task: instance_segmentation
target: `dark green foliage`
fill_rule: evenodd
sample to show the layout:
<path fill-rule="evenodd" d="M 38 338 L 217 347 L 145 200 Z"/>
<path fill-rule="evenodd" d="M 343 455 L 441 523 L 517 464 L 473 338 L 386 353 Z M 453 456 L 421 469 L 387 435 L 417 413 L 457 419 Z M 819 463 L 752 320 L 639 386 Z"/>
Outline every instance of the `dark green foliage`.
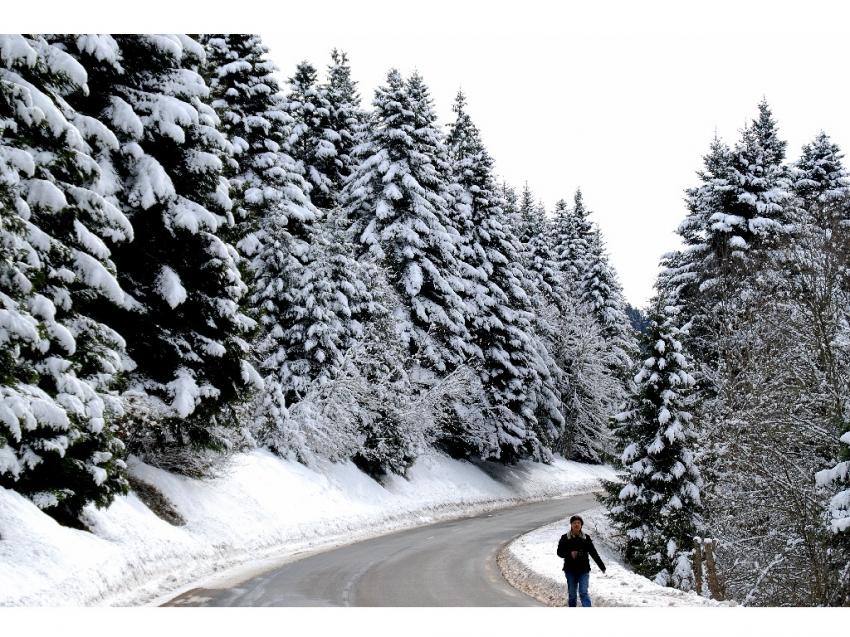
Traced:
<path fill-rule="evenodd" d="M 604 502 L 615 525 L 625 537 L 624 555 L 637 572 L 660 583 L 689 590 L 692 586 L 692 571 L 689 559 L 692 538 L 702 531 L 700 489 L 703 483 L 693 455 L 695 439 L 691 426 L 691 415 L 687 410 L 687 394 L 694 381 L 688 372 L 689 364 L 683 352 L 675 322 L 676 314 L 674 308 L 664 308 L 658 301 L 650 320 L 650 327 L 643 337 L 642 344 L 646 360 L 635 380 L 635 389 L 627 410 L 618 416 L 615 431 L 619 447 L 623 482 L 605 482 Z"/>

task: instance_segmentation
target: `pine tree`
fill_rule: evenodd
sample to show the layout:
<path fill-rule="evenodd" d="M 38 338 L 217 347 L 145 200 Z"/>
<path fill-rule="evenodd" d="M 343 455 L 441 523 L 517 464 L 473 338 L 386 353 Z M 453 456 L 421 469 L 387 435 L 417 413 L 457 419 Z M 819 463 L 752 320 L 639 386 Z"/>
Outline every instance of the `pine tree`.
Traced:
<path fill-rule="evenodd" d="M 614 369 L 621 378 L 627 378 L 633 364 L 632 359 L 635 353 L 635 337 L 625 312 L 625 300 L 622 293 L 622 289 L 610 264 L 602 240 L 601 234 L 597 228 L 590 238 L 586 258 L 584 262 L 584 274 L 578 285 L 581 303 L 587 308 L 596 321 L 602 336 L 609 345 L 614 361 Z"/>
<path fill-rule="evenodd" d="M 730 246 L 725 232 L 718 232 L 712 221 L 715 214 L 731 207 L 734 200 L 734 192 L 729 180 L 729 172 L 732 159 L 732 150 L 715 136 L 708 152 L 703 158 L 705 169 L 697 173 L 701 182 L 699 186 L 688 189 L 686 195 L 688 214 L 677 230 L 685 246 L 683 250 L 665 255 L 659 285 L 672 298 L 676 298 L 685 316 L 692 322 L 689 340 L 696 351 L 702 351 L 705 346 L 699 345 L 706 337 L 704 323 L 711 304 L 716 302 L 721 289 L 717 284 L 722 269 L 732 267 L 727 254 Z"/>
<path fill-rule="evenodd" d="M 238 253 L 218 236 L 230 217 L 229 185 L 221 170 L 231 147 L 217 129 L 220 121 L 206 101 L 209 89 L 197 71 L 204 59 L 204 48 L 187 36 L 61 36 L 57 38 L 82 64 L 88 74 L 90 91 L 68 100 L 77 111 L 104 124 L 114 135 L 117 147 L 97 159 L 107 178 L 100 182 L 106 196 L 127 215 L 133 225 L 134 241 L 116 246 L 113 253 L 120 283 L 137 302 L 124 310 L 102 304 L 92 307 L 97 318 L 121 330 L 134 365 L 124 397 L 130 405 L 127 420 L 132 452 L 159 454 L 161 463 L 168 463 L 163 452 L 191 445 L 221 449 L 232 443 L 233 405 L 248 395 L 246 384 L 257 376 L 246 358 L 247 344 L 243 337 L 254 323 L 239 311 L 239 301 L 246 291 L 237 266 Z M 180 470 L 183 460 L 178 458 L 173 468 Z"/>
<path fill-rule="evenodd" d="M 361 108 L 356 82 L 352 79 L 351 70 L 346 53 L 335 49 L 332 52 L 332 61 L 327 70 L 327 81 L 321 88 L 329 106 L 329 130 L 335 132 L 337 137 L 334 143 L 336 153 L 333 166 L 327 168 L 327 176 L 331 183 L 331 191 L 334 196 L 334 204 L 340 207 L 343 203 L 341 196 L 345 182 L 355 169 L 354 148 L 363 141 L 367 131 L 367 115 Z"/>
<path fill-rule="evenodd" d="M 574 204 L 571 210 L 567 205 L 566 201 L 560 200 L 556 206 L 555 217 L 553 221 L 552 241 L 554 258 L 558 267 L 564 274 L 573 289 L 578 289 L 579 284 L 585 277 L 587 273 L 590 246 L 593 239 L 593 225 L 587 218 L 590 213 L 585 208 L 580 187 L 574 195 Z"/>
<path fill-rule="evenodd" d="M 552 242 L 553 255 L 562 270 L 568 270 L 563 265 L 569 262 L 569 256 L 565 252 L 564 247 L 569 240 L 570 234 L 570 226 L 572 220 L 570 216 L 567 201 L 563 199 L 559 199 L 556 203 L 552 223 Z"/>
<path fill-rule="evenodd" d="M 518 208 L 518 197 L 514 188 L 504 181 L 502 181 L 501 188 L 506 213 L 510 221 L 512 214 L 517 212 Z"/>
<path fill-rule="evenodd" d="M 319 86 L 316 69 L 305 60 L 297 66 L 296 73 L 289 81 L 289 91 L 286 101 L 288 111 L 293 119 L 293 123 L 286 146 L 287 151 L 301 164 L 306 179 L 310 186 L 310 199 L 317 208 L 324 209 L 332 207 L 336 201 L 335 184 L 339 184 L 336 143 L 340 140 L 340 133 L 333 129 L 331 119 L 333 107 L 327 98 L 326 92 Z"/>
<path fill-rule="evenodd" d="M 535 305 L 539 308 L 544 304 L 551 304 L 562 310 L 573 305 L 575 300 L 569 287 L 569 283 L 559 270 L 551 238 L 551 230 L 545 216 L 545 209 L 540 205 L 534 203 L 533 195 L 526 183 L 519 203 L 519 207 L 513 223 L 513 231 L 520 244 L 522 261 L 529 276 L 529 286 L 527 290 L 534 300 Z"/>
<path fill-rule="evenodd" d="M 448 142 L 455 173 L 470 212 L 467 242 L 470 248 L 468 262 L 481 276 L 482 291 L 474 301 L 475 311 L 470 316 L 470 331 L 481 353 L 481 381 L 487 393 L 487 414 L 490 427 L 496 431 L 497 455 L 507 462 L 527 456 L 537 459 L 548 459 L 549 451 L 563 424 L 563 417 L 560 412 L 560 399 L 551 371 L 556 366 L 544 344 L 533 330 L 530 298 L 526 294 L 524 282 L 528 277 L 520 260 L 521 246 L 509 232 L 507 218 L 500 204 L 500 198 L 492 171 L 492 160 L 481 142 L 480 134 L 465 109 L 465 97 L 460 91 L 454 105 L 456 119 L 449 129 Z M 467 450 L 485 456 L 494 452 L 479 448 Z"/>
<path fill-rule="evenodd" d="M 626 313 L 630 321 L 633 331 L 639 334 L 645 332 L 648 326 L 648 321 L 643 311 L 639 308 L 637 308 L 627 303 L 626 308 Z"/>
<path fill-rule="evenodd" d="M 527 245 L 533 237 L 537 235 L 541 224 L 541 219 L 537 205 L 535 203 L 533 194 L 526 181 L 523 187 L 516 209 L 516 215 L 513 220 L 515 234 L 519 240 L 523 245 Z"/>
<path fill-rule="evenodd" d="M 610 450 L 610 434 L 607 423 L 623 398 L 635 350 L 634 338 L 625 310 L 625 304 L 619 284 L 600 245 L 601 234 L 588 219 L 590 213 L 585 207 L 581 190 L 577 188 L 572 209 L 564 200 L 558 202 L 551 228 L 546 234 L 551 237 L 552 262 L 566 289 L 568 302 L 560 305 L 560 317 L 554 330 L 557 359 L 565 372 L 565 412 L 568 424 L 559 445 L 564 456 L 591 462 L 603 462 Z"/>
<path fill-rule="evenodd" d="M 87 315 L 87 306 L 95 300 L 117 307 L 130 302 L 115 278 L 115 268 L 105 241 L 125 241 L 133 237 L 128 219 L 98 192 L 98 181 L 107 178 L 92 157 L 115 145 L 114 137 L 97 122 L 75 112 L 64 97 L 88 91 L 86 71 L 66 53 L 39 36 L 9 36 L 0 37 L 0 314 L 0 485 L 20 491 L 57 520 L 74 526 L 85 504 L 107 505 L 118 494 L 127 492 L 123 444 L 115 437 L 116 419 L 122 408 L 111 391 L 122 368 L 124 341 L 115 331 Z"/>
<path fill-rule="evenodd" d="M 705 159 L 705 170 L 698 173 L 703 184 L 687 191 L 689 214 L 678 230 L 686 245 L 685 251 L 667 256 L 663 287 L 675 289 L 688 321 L 693 320 L 692 340 L 694 351 L 700 360 L 712 360 L 722 355 L 717 350 L 717 340 L 722 332 L 728 332 L 744 311 L 738 299 L 744 279 L 755 277 L 766 265 L 768 256 L 788 230 L 787 200 L 789 196 L 786 172 L 782 164 L 786 143 L 779 139 L 777 127 L 766 101 L 759 103 L 759 117 L 743 130 L 740 141 L 731 150 L 716 137 Z"/>
<path fill-rule="evenodd" d="M 839 597 L 834 601 L 838 604 L 845 605 L 850 601 L 850 450 L 850 428 L 840 437 L 840 442 L 846 445 L 841 455 L 841 461 L 832 468 L 818 472 L 816 478 L 818 485 L 822 487 L 830 487 L 834 488 L 827 512 L 827 521 L 833 536 L 834 551 L 839 580 L 840 590 Z"/>
<path fill-rule="evenodd" d="M 826 228 L 835 229 L 850 217 L 847 201 L 850 196 L 850 179 L 842 164 L 843 154 L 838 146 L 834 144 L 826 133 L 820 132 L 813 141 L 803 146 L 801 157 L 792 167 L 789 178 L 791 191 L 796 198 L 796 222 Z"/>
<path fill-rule="evenodd" d="M 844 407 L 843 351 L 836 337 L 840 323 L 839 255 L 805 209 L 817 198 L 788 197 L 788 170 L 782 163 L 784 148 L 766 104 L 761 103 L 759 115 L 732 150 L 715 138 L 700 176 L 702 184 L 688 191 L 689 214 L 679 231 L 687 247 L 667 257 L 667 269 L 658 285 L 676 298 L 692 328 L 684 341 L 696 364 L 695 422 L 699 425 L 700 463 L 707 486 L 702 493 L 707 523 L 714 536 L 728 594 L 744 604 L 767 605 L 833 604 L 833 579 L 825 530 L 817 520 L 824 504 L 808 476 L 834 460 L 834 437 L 823 437 L 826 422 L 834 423 Z M 818 192 L 817 177 L 835 172 L 835 152 L 823 143 L 819 152 L 833 167 L 823 173 L 813 170 L 814 154 L 805 150 L 807 168 L 790 170 L 791 184 L 800 179 L 800 194 Z M 834 187 L 833 178 L 825 178 L 823 191 Z"/>
<path fill-rule="evenodd" d="M 230 182 L 234 225 L 223 230 L 244 255 L 253 256 L 257 249 L 257 231 L 266 206 L 283 196 L 284 187 L 267 191 L 263 188 L 270 182 L 302 190 L 306 187 L 293 160 L 281 151 L 291 119 L 287 113 L 274 72 L 278 69 L 267 57 L 269 51 L 257 34 L 207 34 L 199 37 L 207 53 L 203 73 L 210 90 L 210 102 L 220 120 L 219 128 L 231 145 L 234 156 L 225 158 L 224 173 Z M 303 206 L 306 198 L 296 191 L 290 198 Z M 312 212 L 305 209 L 299 215 L 312 219 Z M 243 273 L 251 276 L 249 267 Z"/>
<path fill-rule="evenodd" d="M 794 196 L 794 238 L 790 251 L 791 295 L 801 301 L 802 319 L 816 336 L 810 347 L 818 372 L 806 388 L 810 396 L 820 403 L 821 422 L 828 422 L 840 448 L 829 445 L 824 454 L 829 459 L 819 466 L 835 463 L 832 469 L 816 472 L 817 486 L 830 488 L 831 494 L 826 509 L 829 535 L 826 541 L 829 558 L 838 578 L 836 588 L 828 604 L 850 604 L 850 455 L 842 444 L 850 445 L 850 425 L 847 398 L 850 385 L 850 286 L 845 275 L 850 264 L 850 181 L 842 162 L 843 152 L 821 131 L 812 142 L 803 146 L 801 157 L 791 168 L 791 189 Z"/>
<path fill-rule="evenodd" d="M 843 152 L 822 131 L 812 142 L 803 146 L 801 157 L 790 169 L 790 184 L 793 201 L 789 215 L 793 218 L 794 228 L 784 261 L 789 274 L 787 286 L 792 296 L 802 301 L 807 321 L 816 328 L 819 343 L 816 347 L 818 363 L 829 391 L 829 419 L 840 436 L 845 426 L 846 393 L 850 386 L 843 380 L 842 329 L 850 318 L 850 281 L 843 275 L 850 263 L 850 180 L 842 162 Z"/>
<path fill-rule="evenodd" d="M 522 259 L 529 276 L 528 293 L 533 305 L 535 330 L 543 339 L 554 360 L 562 401 L 560 410 L 567 421 L 554 447 L 568 458 L 590 462 L 603 462 L 610 450 L 609 416 L 623 397 L 625 368 L 633 346 L 629 333 L 625 331 L 622 338 L 612 336 L 617 330 L 599 324 L 591 306 L 581 302 L 581 287 L 571 280 L 573 272 L 564 272 L 558 262 L 559 225 L 557 216 L 549 225 L 527 186 L 519 203 L 518 217 L 524 221 L 518 227 L 527 240 L 523 245 Z M 577 197 L 580 214 L 584 215 L 580 192 Z M 562 222 L 564 205 L 558 208 Z M 588 231 L 592 233 L 592 225 L 585 221 Z M 628 324 L 624 313 L 622 326 Z M 587 263 L 593 263 L 586 255 Z M 590 267 L 582 262 L 582 268 Z"/>
<path fill-rule="evenodd" d="M 394 319 L 403 302 L 386 278 L 384 270 L 369 263 L 360 266 L 372 273 L 370 280 L 374 304 L 362 337 L 351 351 L 353 355 L 353 374 L 356 397 L 354 401 L 357 426 L 362 441 L 352 458 L 356 465 L 379 480 L 390 473 L 404 475 L 433 436 L 427 425 L 430 419 L 423 408 L 416 404 L 410 376 L 407 371 L 406 348 L 397 331 Z"/>
<path fill-rule="evenodd" d="M 270 323 L 268 341 L 277 338 L 278 345 L 268 350 L 273 354 L 279 353 L 281 359 L 269 358 L 264 366 L 268 371 L 266 385 L 258 420 L 258 439 L 281 456 L 292 453 L 301 461 L 308 463 L 317 456 L 334 460 L 349 457 L 364 447 L 355 440 L 362 437 L 364 446 L 370 438 L 364 434 L 364 422 L 369 422 L 371 398 L 366 398 L 367 390 L 386 398 L 377 377 L 371 377 L 371 386 L 366 380 L 368 373 L 366 363 L 359 364 L 358 352 L 371 346 L 372 323 L 381 321 L 381 306 L 375 300 L 378 275 L 374 266 L 358 262 L 352 255 L 353 247 L 346 239 L 346 230 L 337 210 L 330 210 L 313 226 L 310 259 L 291 289 L 268 282 L 263 289 L 272 290 L 265 302 L 268 307 L 275 298 L 285 303 L 284 295 L 307 300 L 287 305 L 290 309 L 269 315 L 287 323 L 288 327 Z M 393 352 L 389 336 L 381 334 L 382 341 L 373 345 Z M 294 365 L 303 360 L 303 368 L 299 372 Z"/>
<path fill-rule="evenodd" d="M 310 383 L 329 374 L 329 366 L 339 358 L 339 330 L 334 312 L 328 305 L 334 299 L 322 277 L 332 264 L 319 257 L 321 238 L 314 227 L 318 213 L 306 194 L 311 188 L 302 176 L 303 168 L 284 150 L 293 140 L 293 131 L 298 126 L 273 74 L 275 66 L 266 59 L 267 50 L 258 35 L 207 35 L 205 41 L 209 55 L 207 67 L 215 107 L 223 122 L 222 130 L 238 151 L 231 175 L 240 218 L 245 220 L 246 231 L 237 246 L 249 257 L 250 303 L 256 309 L 261 327 L 254 346 L 266 384 L 254 416 L 260 442 L 283 454 L 302 439 L 286 425 L 288 408 L 308 391 Z"/>
<path fill-rule="evenodd" d="M 752 251 L 775 244 L 778 236 L 784 233 L 786 220 L 784 203 L 788 196 L 785 170 L 783 166 L 786 142 L 779 139 L 776 123 L 766 102 L 759 103 L 759 117 L 743 130 L 741 139 L 727 156 L 721 142 L 716 140 L 706 161 L 708 174 L 726 182 L 714 185 L 720 187 L 719 196 L 711 197 L 708 202 L 715 207 L 711 215 L 700 223 L 686 225 L 685 232 L 699 232 L 708 223 L 706 239 L 715 253 L 715 260 L 736 259 L 741 267 L 753 267 L 745 265 L 752 260 Z M 703 273 L 703 281 L 711 280 Z"/>
<path fill-rule="evenodd" d="M 715 213 L 709 220 L 713 230 L 726 233 L 731 257 L 751 261 L 746 255 L 753 249 L 768 248 L 775 245 L 780 237 L 786 230 L 787 217 L 785 203 L 788 197 L 786 173 L 783 165 L 786 142 L 779 139 L 777 125 L 767 104 L 764 99 L 758 106 L 759 116 L 742 133 L 742 137 L 732 153 L 728 169 L 728 182 L 734 197 L 726 209 Z"/>
<path fill-rule="evenodd" d="M 675 327 L 676 308 L 662 306 L 663 301 L 657 300 L 650 327 L 643 340 L 647 358 L 635 379 L 636 386 L 628 409 L 618 416 L 616 434 L 620 444 L 623 482 L 606 482 L 604 500 L 612 520 L 625 536 L 624 555 L 640 574 L 653 578 L 660 584 L 690 590 L 693 571 L 689 557 L 692 538 L 702 531 L 700 489 L 703 482 L 694 461 L 694 436 L 691 426 L 691 415 L 687 410 L 687 394 L 694 381 L 689 372 L 689 363 L 683 352 L 679 329 Z"/>
<path fill-rule="evenodd" d="M 405 302 L 397 317 L 397 325 L 408 352 L 425 368 L 444 373 L 465 361 L 470 352 L 470 340 L 465 321 L 466 309 L 459 295 L 465 284 L 460 280 L 457 259 L 459 237 L 448 217 L 448 167 L 445 163 L 445 152 L 429 95 L 421 77 L 415 73 L 406 83 L 394 69 L 388 75 L 386 84 L 375 91 L 373 127 L 368 140 L 358 151 L 358 167 L 346 186 L 346 211 L 352 225 L 352 234 L 361 247 L 361 255 L 375 260 L 387 269 L 391 284 Z"/>

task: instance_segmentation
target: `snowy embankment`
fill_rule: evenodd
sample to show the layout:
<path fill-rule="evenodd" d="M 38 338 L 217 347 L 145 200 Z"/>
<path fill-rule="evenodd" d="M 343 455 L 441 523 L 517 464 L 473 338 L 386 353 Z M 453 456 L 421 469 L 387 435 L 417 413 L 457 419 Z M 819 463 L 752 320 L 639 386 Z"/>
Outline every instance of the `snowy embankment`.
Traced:
<path fill-rule="evenodd" d="M 626 568 L 619 555 L 611 548 L 613 533 L 603 508 L 599 507 L 581 513 L 584 523 L 584 529 L 591 537 L 606 567 L 604 575 L 593 562 L 589 588 L 592 604 L 599 606 L 655 607 L 660 606 L 716 606 L 724 604 L 699 596 L 694 592 L 686 593 L 672 588 L 660 586 Z M 566 579 L 562 571 L 563 560 L 555 555 L 560 536 L 569 529 L 569 520 L 565 519 L 545 526 L 521 536 L 503 548 L 498 557 L 498 562 L 503 574 L 512 585 L 549 606 L 565 606 L 567 591 Z"/>
<path fill-rule="evenodd" d="M 132 492 L 101 511 L 91 507 L 86 512 L 87 532 L 60 526 L 17 493 L 0 487 L 0 605 L 131 605 L 162 601 L 163 596 L 224 574 L 234 579 L 286 561 L 296 555 L 419 525 L 517 503 L 591 491 L 599 487 L 599 479 L 614 477 L 609 467 L 590 466 L 558 459 L 551 466 L 527 462 L 511 467 L 456 461 L 434 452 L 421 457 L 409 471 L 409 480 L 391 475 L 382 486 L 350 464 L 325 464 L 312 468 L 278 458 L 268 452 L 256 451 L 235 456 L 222 477 L 201 480 L 178 476 L 130 459 L 131 476 L 155 489 L 165 501 L 158 516 Z"/>

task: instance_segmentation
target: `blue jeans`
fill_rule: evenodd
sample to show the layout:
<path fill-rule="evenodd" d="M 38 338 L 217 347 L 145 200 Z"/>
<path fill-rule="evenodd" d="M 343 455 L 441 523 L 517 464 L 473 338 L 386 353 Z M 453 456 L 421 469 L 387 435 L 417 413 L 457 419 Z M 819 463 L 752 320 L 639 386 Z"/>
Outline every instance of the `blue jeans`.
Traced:
<path fill-rule="evenodd" d="M 565 572 L 568 585 L 568 607 L 577 607 L 577 588 L 583 607 L 591 607 L 591 600 L 588 593 L 589 580 L 590 572 L 580 574 Z"/>

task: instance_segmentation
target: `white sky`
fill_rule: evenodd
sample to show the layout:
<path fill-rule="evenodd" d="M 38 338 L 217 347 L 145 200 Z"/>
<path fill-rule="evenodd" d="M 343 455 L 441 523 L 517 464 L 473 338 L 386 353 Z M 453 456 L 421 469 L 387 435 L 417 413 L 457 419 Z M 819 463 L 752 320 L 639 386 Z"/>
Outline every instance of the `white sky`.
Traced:
<path fill-rule="evenodd" d="M 843 149 L 850 148 L 850 90 L 848 86 L 850 11 L 824 2 L 748 2 L 723 0 L 699 3 L 650 1 L 540 2 L 470 2 L 435 0 L 413 4 L 390 0 L 298 3 L 211 0 L 177 4 L 171 0 L 145 0 L 146 11 L 117 10 L 115 2 L 89 0 L 87 13 L 60 3 L 31 16 L 16 3 L 28 27 L 38 31 L 123 31 L 258 32 L 263 34 L 283 77 L 290 77 L 298 61 L 308 59 L 323 72 L 333 46 L 347 51 L 366 106 L 389 68 L 396 67 L 406 74 L 418 68 L 430 87 L 442 124 L 450 120 L 451 104 L 459 86 L 466 92 L 470 111 L 496 161 L 498 172 L 519 189 L 526 181 L 550 211 L 558 198 L 570 198 L 579 184 L 605 236 L 611 257 L 630 302 L 642 306 L 651 295 L 659 257 L 679 244 L 673 231 L 684 215 L 683 190 L 695 183 L 695 175 L 715 130 L 728 142 L 733 142 L 763 95 L 768 98 L 792 158 L 823 127 Z M 15 21 L 4 14 L 4 27 L 11 30 Z"/>
<path fill-rule="evenodd" d="M 451 120 L 451 104 L 459 86 L 467 93 L 469 109 L 495 159 L 497 171 L 519 189 L 526 181 L 550 211 L 559 197 L 570 199 L 579 185 L 606 238 L 610 255 L 630 302 L 641 306 L 650 298 L 660 256 L 679 245 L 674 230 L 684 215 L 683 190 L 692 185 L 715 130 L 732 143 L 764 94 L 770 103 L 792 158 L 799 154 L 799 147 L 823 128 L 844 148 L 850 148 L 850 93 L 847 69 L 850 51 L 847 16 L 805 14 L 754 4 L 750 9 L 713 2 L 703 11 L 656 3 L 657 11 L 642 3 L 594 3 L 594 8 L 546 7 L 527 2 L 475 10 L 455 2 L 418 14 L 400 9 L 364 10 L 360 2 L 336 18 L 291 29 L 289 19 L 277 33 L 272 22 L 263 35 L 284 77 L 290 77 L 299 61 L 307 58 L 324 73 L 333 46 L 347 50 L 366 105 L 392 65 L 406 74 L 416 68 L 425 76 L 443 124 Z"/>

